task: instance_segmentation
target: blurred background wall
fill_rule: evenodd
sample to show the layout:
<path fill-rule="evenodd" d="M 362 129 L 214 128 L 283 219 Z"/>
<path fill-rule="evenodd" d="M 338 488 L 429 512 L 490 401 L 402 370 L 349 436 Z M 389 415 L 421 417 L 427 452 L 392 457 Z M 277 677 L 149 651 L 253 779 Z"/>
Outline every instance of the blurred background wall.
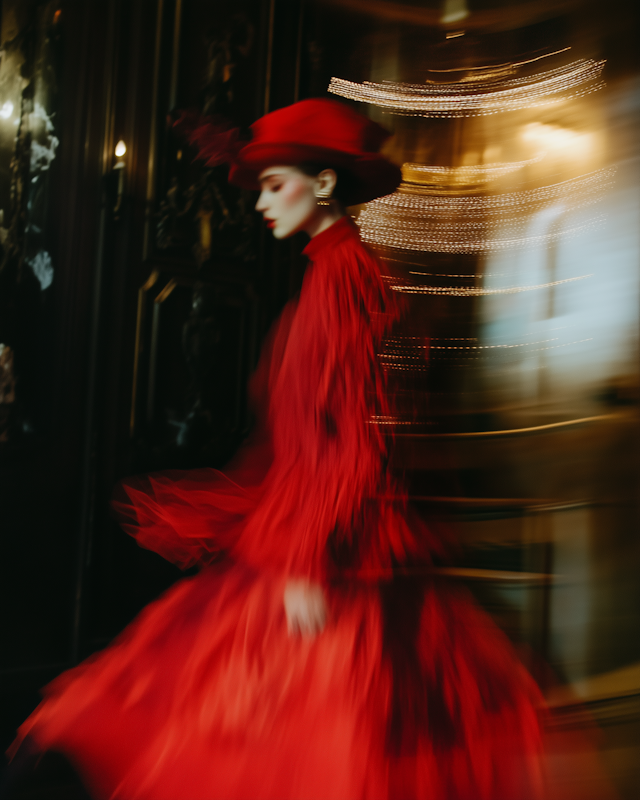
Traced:
<path fill-rule="evenodd" d="M 382 352 L 396 398 L 395 461 L 424 515 L 454 531 L 461 547 L 449 570 L 465 582 L 513 639 L 556 709 L 556 726 L 600 723 L 607 766 L 624 796 L 635 797 L 640 780 L 640 551 L 638 525 L 640 158 L 638 139 L 640 100 L 636 4 L 595 0 L 455 0 L 401 3 L 383 0 L 105 0 L 101 2 L 2 0 L 0 14 L 0 507 L 3 603 L 0 668 L 4 742 L 37 701 L 37 688 L 107 642 L 146 604 L 179 576 L 177 570 L 131 542 L 108 517 L 108 497 L 118 477 L 154 469 L 223 465 L 252 426 L 245 388 L 268 326 L 302 281 L 304 241 L 273 242 L 252 210 L 256 197 L 227 186 L 225 167 L 205 168 L 171 128 L 179 109 L 219 114 L 242 127 L 269 111 L 308 96 L 338 96 L 393 131 L 387 154 L 403 167 L 403 183 L 396 194 L 354 211 L 364 237 L 387 262 L 411 314 Z"/>

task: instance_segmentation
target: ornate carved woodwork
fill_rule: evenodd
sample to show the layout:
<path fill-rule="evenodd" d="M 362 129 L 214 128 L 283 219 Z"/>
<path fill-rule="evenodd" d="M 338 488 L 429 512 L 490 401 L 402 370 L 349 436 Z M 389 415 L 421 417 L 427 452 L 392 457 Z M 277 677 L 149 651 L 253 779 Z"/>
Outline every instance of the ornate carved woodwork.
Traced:
<path fill-rule="evenodd" d="M 209 115 L 223 115 L 232 125 L 245 126 L 261 113 L 262 99 L 259 76 L 266 71 L 259 61 L 268 53 L 269 27 L 262 24 L 267 10 L 264 3 L 256 0 L 239 9 L 235 3 L 209 4 L 193 2 L 170 2 L 159 17 L 154 94 L 157 101 L 149 179 L 155 190 L 148 200 L 147 256 L 141 264 L 142 279 L 138 300 L 130 426 L 133 445 L 131 465 L 139 469 L 174 465 L 221 464 L 247 433 L 246 380 L 255 362 L 261 325 L 257 316 L 264 313 L 264 294 L 270 271 L 265 252 L 260 252 L 259 220 L 253 209 L 254 196 L 228 184 L 226 164 L 211 168 L 197 160 L 197 152 L 171 127 L 171 112 L 188 109 Z M 161 80 L 167 73 L 172 78 L 168 85 Z"/>

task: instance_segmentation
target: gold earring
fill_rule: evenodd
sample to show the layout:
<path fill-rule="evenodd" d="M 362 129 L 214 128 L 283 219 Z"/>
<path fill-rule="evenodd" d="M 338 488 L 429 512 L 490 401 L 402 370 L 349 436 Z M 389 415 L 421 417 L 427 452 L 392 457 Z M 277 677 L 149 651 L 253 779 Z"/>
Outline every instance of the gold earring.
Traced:
<path fill-rule="evenodd" d="M 331 195 L 330 193 L 327 195 L 320 195 L 316 196 L 316 201 L 317 205 L 325 207 L 330 206 L 331 202 Z"/>

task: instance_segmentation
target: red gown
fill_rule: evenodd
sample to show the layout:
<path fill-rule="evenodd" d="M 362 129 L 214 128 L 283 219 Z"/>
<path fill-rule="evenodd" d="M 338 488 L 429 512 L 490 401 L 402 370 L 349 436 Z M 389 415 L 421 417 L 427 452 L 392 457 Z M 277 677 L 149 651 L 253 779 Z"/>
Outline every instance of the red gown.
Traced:
<path fill-rule="evenodd" d="M 58 678 L 45 689 L 42 703 L 22 726 L 14 750 L 27 735 L 39 748 L 61 751 L 74 764 L 94 797 L 130 800 L 513 800 L 540 797 L 538 691 L 495 626 L 459 589 L 433 578 L 414 580 L 394 576 L 404 565 L 429 564 L 440 543 L 407 509 L 405 497 L 389 473 L 385 439 L 374 418 L 387 414 L 384 375 L 375 356 L 398 311 L 383 282 L 379 261 L 360 243 L 357 228 L 345 217 L 311 240 L 305 251 L 311 261 L 298 302 L 288 305 L 267 343 L 252 385 L 254 400 L 263 411 L 256 436 L 224 473 L 212 469 L 163 473 L 124 481 L 113 503 L 125 529 L 144 546 L 183 566 L 200 565 L 198 576 L 181 580 L 143 611 L 108 648 Z M 308 577 L 323 584 L 331 614 L 325 630 L 315 638 L 289 637 L 283 605 L 284 583 L 291 577 Z"/>

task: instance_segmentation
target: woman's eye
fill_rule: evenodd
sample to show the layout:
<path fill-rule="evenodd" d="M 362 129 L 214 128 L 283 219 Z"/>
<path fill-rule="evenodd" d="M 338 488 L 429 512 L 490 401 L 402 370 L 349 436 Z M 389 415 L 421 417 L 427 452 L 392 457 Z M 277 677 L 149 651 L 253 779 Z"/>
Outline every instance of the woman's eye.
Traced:
<path fill-rule="evenodd" d="M 282 184 L 275 184 L 271 186 L 271 190 L 272 192 L 276 192 L 280 190 L 282 186 Z"/>

